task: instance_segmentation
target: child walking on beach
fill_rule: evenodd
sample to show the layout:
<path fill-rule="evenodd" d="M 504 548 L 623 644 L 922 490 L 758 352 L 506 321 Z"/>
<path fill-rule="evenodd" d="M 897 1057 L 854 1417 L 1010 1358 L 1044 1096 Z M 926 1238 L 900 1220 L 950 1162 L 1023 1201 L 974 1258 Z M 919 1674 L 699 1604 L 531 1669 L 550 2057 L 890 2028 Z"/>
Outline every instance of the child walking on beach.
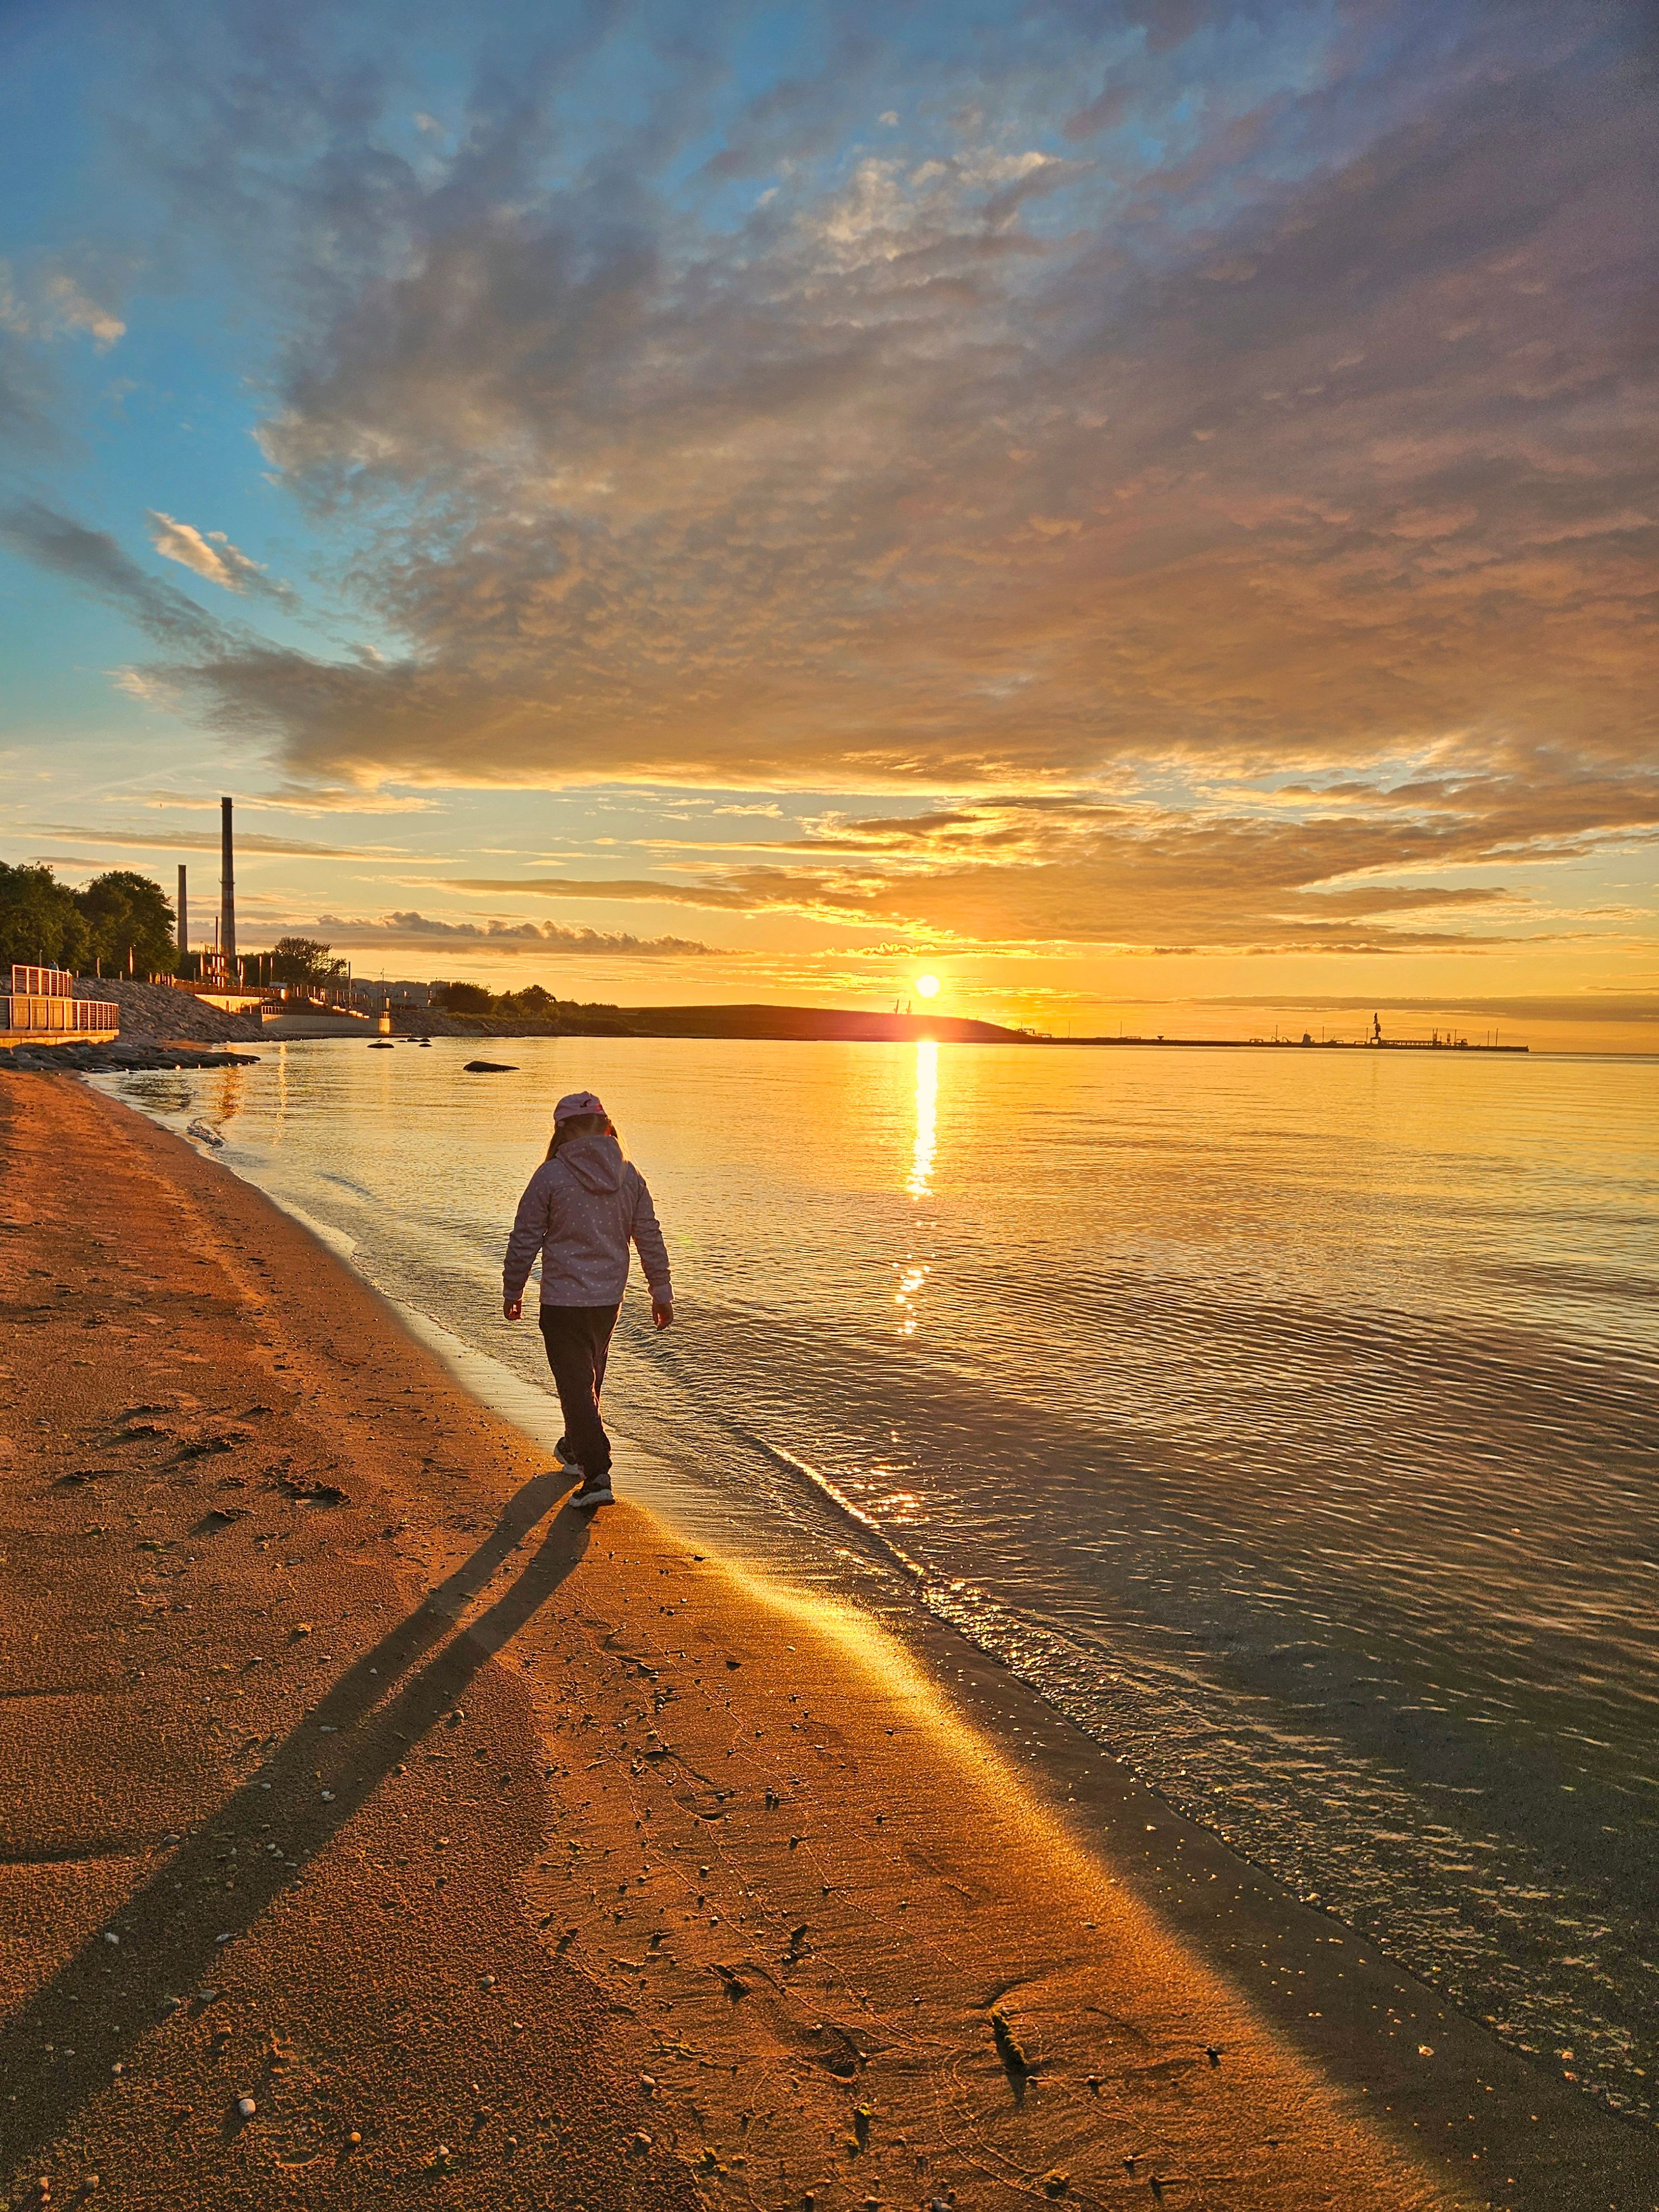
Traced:
<path fill-rule="evenodd" d="M 522 1195 L 507 1249 L 503 1273 L 503 1312 L 509 1322 L 521 1318 L 523 1291 L 538 1250 L 542 1258 L 540 1325 L 565 1424 L 556 1455 L 584 1477 L 573 1502 L 584 1509 L 613 1503 L 611 1445 L 599 1411 L 607 1356 L 629 1272 L 630 1243 L 637 1248 L 650 1291 L 653 1322 L 661 1331 L 673 1321 L 672 1293 L 666 1249 L 645 1181 L 625 1158 L 613 1127 L 597 1096 L 580 1091 L 557 1102 L 550 1149 Z"/>

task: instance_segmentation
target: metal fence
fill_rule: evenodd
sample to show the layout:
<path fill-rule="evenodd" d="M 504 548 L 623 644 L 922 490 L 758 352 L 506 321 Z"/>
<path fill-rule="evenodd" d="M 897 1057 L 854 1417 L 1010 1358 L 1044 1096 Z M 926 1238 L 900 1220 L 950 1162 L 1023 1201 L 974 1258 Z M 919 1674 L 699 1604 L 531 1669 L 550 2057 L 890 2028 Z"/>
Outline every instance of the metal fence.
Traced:
<path fill-rule="evenodd" d="M 73 996 L 74 976 L 71 972 L 50 966 L 13 963 L 11 972 L 11 990 L 14 996 L 67 998 Z"/>
<path fill-rule="evenodd" d="M 73 975 L 67 971 L 44 966 L 14 963 L 10 996 L 0 998 L 0 1036 L 13 1042 L 24 1037 L 61 1038 L 118 1034 L 119 1008 L 117 1003 L 75 997 Z"/>
<path fill-rule="evenodd" d="M 13 1038 L 21 1036 L 84 1036 L 91 1032 L 114 1034 L 119 1031 L 119 1006 L 112 1002 L 51 996 L 15 994 L 0 1000 L 0 1033 Z"/>

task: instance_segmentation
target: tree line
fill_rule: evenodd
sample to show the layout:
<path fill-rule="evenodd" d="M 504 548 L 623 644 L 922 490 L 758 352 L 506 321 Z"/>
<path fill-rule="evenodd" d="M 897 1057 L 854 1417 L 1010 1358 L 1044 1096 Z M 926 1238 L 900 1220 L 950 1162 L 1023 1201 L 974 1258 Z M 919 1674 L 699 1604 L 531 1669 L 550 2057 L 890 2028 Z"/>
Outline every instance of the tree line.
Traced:
<path fill-rule="evenodd" d="M 16 963 L 56 966 L 78 974 L 94 972 L 115 975 L 172 973 L 176 964 L 176 921 L 173 906 L 155 881 L 131 870 L 107 871 L 79 890 L 60 883 L 48 866 L 0 865 L 0 969 Z"/>
<path fill-rule="evenodd" d="M 79 890 L 64 884 L 44 865 L 12 866 L 0 861 L 0 972 L 16 963 L 53 966 L 78 974 L 144 977 L 175 974 L 180 969 L 175 908 L 155 881 L 131 869 L 106 872 Z M 331 945 L 311 938 L 285 937 L 258 960 L 272 981 L 300 985 L 335 981 L 345 973 L 345 962 L 331 957 Z M 194 955 L 185 964 L 195 972 Z"/>

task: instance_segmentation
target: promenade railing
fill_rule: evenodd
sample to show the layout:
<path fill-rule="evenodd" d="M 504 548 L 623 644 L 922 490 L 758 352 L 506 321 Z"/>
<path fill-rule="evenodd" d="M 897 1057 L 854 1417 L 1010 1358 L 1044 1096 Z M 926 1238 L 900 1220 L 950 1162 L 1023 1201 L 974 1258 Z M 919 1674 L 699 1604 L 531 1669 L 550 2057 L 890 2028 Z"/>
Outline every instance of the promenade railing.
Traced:
<path fill-rule="evenodd" d="M 47 1040 L 110 1036 L 119 1033 L 120 1011 L 118 1003 L 75 996 L 75 977 L 68 971 L 32 963 L 13 963 L 10 994 L 0 997 L 0 1037 L 15 1043 L 26 1037 Z"/>

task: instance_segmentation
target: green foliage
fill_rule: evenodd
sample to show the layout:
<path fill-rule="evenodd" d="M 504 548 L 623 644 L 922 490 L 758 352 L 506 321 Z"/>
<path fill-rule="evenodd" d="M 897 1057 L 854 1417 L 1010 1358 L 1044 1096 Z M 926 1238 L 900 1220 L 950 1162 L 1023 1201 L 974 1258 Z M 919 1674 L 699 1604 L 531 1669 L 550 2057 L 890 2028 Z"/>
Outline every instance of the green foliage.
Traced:
<path fill-rule="evenodd" d="M 115 870 L 99 876 L 80 893 L 73 895 L 89 933 L 91 956 L 105 973 L 143 975 L 172 973 L 177 962 L 174 909 L 155 881 L 130 870 Z"/>
<path fill-rule="evenodd" d="M 59 883 L 46 866 L 13 866 L 0 862 L 0 988 L 9 987 L 9 967 L 14 963 L 53 965 L 78 971 L 87 964 L 92 945 L 91 933 L 74 893 Z"/>
<path fill-rule="evenodd" d="M 433 985 L 432 1005 L 462 1020 L 532 1024 L 574 1034 L 628 1035 L 634 1033 L 615 1006 L 562 1002 L 538 983 L 514 992 L 496 995 L 480 985 L 454 981 Z"/>
<path fill-rule="evenodd" d="M 275 981 L 288 985 L 307 985 L 326 981 L 343 971 L 343 963 L 328 958 L 331 949 L 327 942 L 291 934 L 277 939 L 270 955 L 270 973 Z"/>
<path fill-rule="evenodd" d="M 497 1016 L 508 1018 L 521 1017 L 539 1020 L 550 1020 L 556 1018 L 557 1000 L 539 984 L 532 984 L 520 991 L 501 995 L 494 999 L 491 1010 Z"/>
<path fill-rule="evenodd" d="M 494 1012 L 495 1002 L 494 995 L 483 987 L 461 981 L 453 981 L 434 986 L 432 994 L 433 1002 L 457 1016 L 488 1017 Z"/>

